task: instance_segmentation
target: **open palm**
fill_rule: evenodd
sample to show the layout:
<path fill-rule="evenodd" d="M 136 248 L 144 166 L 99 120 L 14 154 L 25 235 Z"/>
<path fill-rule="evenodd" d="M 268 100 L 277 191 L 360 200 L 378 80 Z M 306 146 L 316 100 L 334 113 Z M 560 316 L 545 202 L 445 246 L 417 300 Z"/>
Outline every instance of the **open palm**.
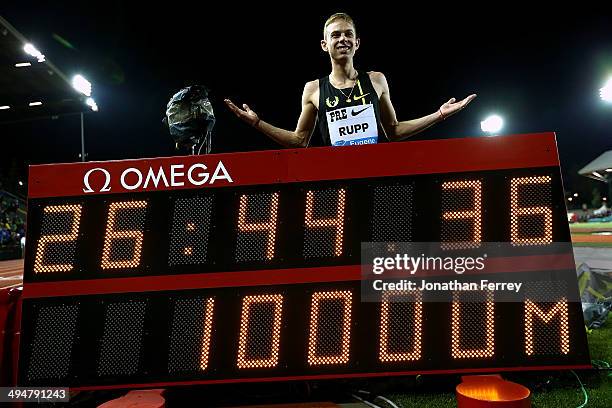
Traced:
<path fill-rule="evenodd" d="M 476 99 L 476 94 L 472 94 L 457 103 L 455 98 L 451 98 L 448 102 L 444 103 L 440 108 L 440 113 L 445 117 L 452 115 L 466 107 L 475 97 Z"/>
<path fill-rule="evenodd" d="M 225 99 L 224 101 L 231 111 L 240 119 L 248 124 L 252 126 L 256 124 L 259 120 L 258 115 L 252 110 L 251 110 L 247 104 L 243 104 L 243 109 L 241 109 L 237 106 L 229 99 Z"/>

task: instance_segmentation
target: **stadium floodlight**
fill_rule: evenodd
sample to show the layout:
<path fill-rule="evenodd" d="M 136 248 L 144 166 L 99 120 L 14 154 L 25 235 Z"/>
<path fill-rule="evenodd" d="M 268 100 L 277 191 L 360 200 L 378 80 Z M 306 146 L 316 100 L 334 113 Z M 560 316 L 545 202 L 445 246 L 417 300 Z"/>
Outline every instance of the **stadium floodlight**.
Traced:
<path fill-rule="evenodd" d="M 75 89 L 79 92 L 87 96 L 91 96 L 92 87 L 90 82 L 80 74 L 78 74 L 73 77 L 72 81 L 72 85 L 74 89 Z"/>
<path fill-rule="evenodd" d="M 4 106 L 0 106 L 0 110 L 3 110 L 10 109 L 10 106 L 8 105 L 2 105 Z"/>
<path fill-rule="evenodd" d="M 19 68 L 23 67 L 27 67 L 31 66 L 31 63 L 27 62 L 23 62 L 25 63 L 17 63 L 16 62 L 15 67 Z"/>
<path fill-rule="evenodd" d="M 578 193 L 574 193 L 573 195 L 574 197 L 578 197 Z"/>
<path fill-rule="evenodd" d="M 503 120 L 500 116 L 496 115 L 492 115 L 488 117 L 483 121 L 481 121 L 481 130 L 492 135 L 496 134 L 502 129 L 503 125 Z"/>
<path fill-rule="evenodd" d="M 98 111 L 98 107 L 94 99 L 90 97 L 91 98 L 87 98 L 86 103 L 92 110 L 92 111 L 96 112 Z"/>
<path fill-rule="evenodd" d="M 23 186 L 23 182 L 21 181 L 18 182 L 19 186 Z"/>
<path fill-rule="evenodd" d="M 573 201 L 573 199 L 574 198 L 570 197 L 568 199 L 569 202 Z"/>
<path fill-rule="evenodd" d="M 606 83 L 600 90 L 600 96 L 602 100 L 612 103 L 612 78 L 610 78 Z"/>
<path fill-rule="evenodd" d="M 39 106 L 43 104 L 41 103 L 43 102 L 37 101 L 33 102 L 30 102 L 29 105 L 31 107 L 35 106 Z"/>
<path fill-rule="evenodd" d="M 45 60 L 45 56 L 39 51 L 30 43 L 28 43 L 24 45 L 24 51 L 28 54 L 36 58 L 37 58 L 38 62 L 44 62 Z"/>

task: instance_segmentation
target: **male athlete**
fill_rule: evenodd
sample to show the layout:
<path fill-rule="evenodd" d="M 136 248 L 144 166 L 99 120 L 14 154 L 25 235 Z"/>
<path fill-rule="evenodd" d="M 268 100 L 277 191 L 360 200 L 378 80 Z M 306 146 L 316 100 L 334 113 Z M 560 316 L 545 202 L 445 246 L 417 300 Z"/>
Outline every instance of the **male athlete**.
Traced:
<path fill-rule="evenodd" d="M 414 120 L 399 122 L 390 98 L 389 87 L 385 76 L 379 72 L 369 72 L 359 71 L 354 68 L 353 59 L 360 44 L 352 18 L 345 13 L 336 13 L 328 18 L 324 26 L 323 34 L 324 38 L 321 42 L 322 49 L 329 54 L 332 68 L 331 75 L 306 83 L 302 97 L 302 109 L 295 131 L 285 130 L 274 126 L 260 119 L 245 103 L 242 110 L 228 99 L 224 100 L 229 108 L 243 121 L 259 130 L 277 142 L 287 147 L 308 147 L 316 123 L 318 118 L 320 131 L 325 145 L 340 146 L 378 143 L 385 140 L 400 141 L 421 131 L 461 110 L 475 98 L 475 93 L 457 103 L 453 97 L 434 113 Z"/>

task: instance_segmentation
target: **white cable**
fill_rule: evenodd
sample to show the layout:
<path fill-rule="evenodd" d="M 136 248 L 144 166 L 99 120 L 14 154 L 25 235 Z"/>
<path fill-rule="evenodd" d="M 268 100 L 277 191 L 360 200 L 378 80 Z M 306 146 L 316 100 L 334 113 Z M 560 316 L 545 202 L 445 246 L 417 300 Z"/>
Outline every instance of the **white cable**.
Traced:
<path fill-rule="evenodd" d="M 397 405 L 392 401 L 383 396 L 379 395 L 376 395 L 373 400 L 380 399 L 384 401 L 388 404 L 393 408 L 399 408 L 399 406 Z M 363 390 L 358 390 L 357 392 L 368 395 L 369 395 L 373 394 L 369 391 Z"/>
<path fill-rule="evenodd" d="M 381 407 L 377 405 L 365 400 L 358 396 L 354 394 L 351 394 L 352 397 L 360 401 L 373 408 L 381 408 Z"/>
<path fill-rule="evenodd" d="M 393 408 L 399 408 L 395 403 L 388 399 L 383 396 L 378 395 L 378 396 L 375 397 L 374 400 L 379 399 L 383 400 L 384 401 L 388 404 Z"/>

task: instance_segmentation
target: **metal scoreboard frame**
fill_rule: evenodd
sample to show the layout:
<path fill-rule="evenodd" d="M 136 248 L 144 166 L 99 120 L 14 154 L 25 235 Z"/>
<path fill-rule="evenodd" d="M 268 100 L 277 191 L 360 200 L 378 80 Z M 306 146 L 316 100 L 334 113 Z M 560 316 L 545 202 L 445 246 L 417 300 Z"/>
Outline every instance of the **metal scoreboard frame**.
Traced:
<path fill-rule="evenodd" d="M 17 384 L 69 386 L 75 389 L 94 389 L 310 379 L 349 378 L 415 374 L 588 368 L 590 361 L 577 289 L 555 135 L 547 133 L 486 138 L 456 139 L 348 147 L 322 148 L 34 166 L 30 166 L 27 243 L 22 300 L 18 311 L 21 327 Z M 361 243 L 378 241 L 453 242 L 466 239 L 472 243 L 503 242 L 528 250 L 528 255 L 511 253 L 496 258 L 496 272 L 562 277 L 564 288 L 552 302 L 481 302 L 462 309 L 451 300 L 426 303 L 421 298 L 395 304 L 386 293 L 376 302 L 360 302 Z M 569 251 L 556 253 L 548 248 L 555 243 L 566 243 Z M 545 278 L 533 284 L 532 290 L 551 290 Z"/>

